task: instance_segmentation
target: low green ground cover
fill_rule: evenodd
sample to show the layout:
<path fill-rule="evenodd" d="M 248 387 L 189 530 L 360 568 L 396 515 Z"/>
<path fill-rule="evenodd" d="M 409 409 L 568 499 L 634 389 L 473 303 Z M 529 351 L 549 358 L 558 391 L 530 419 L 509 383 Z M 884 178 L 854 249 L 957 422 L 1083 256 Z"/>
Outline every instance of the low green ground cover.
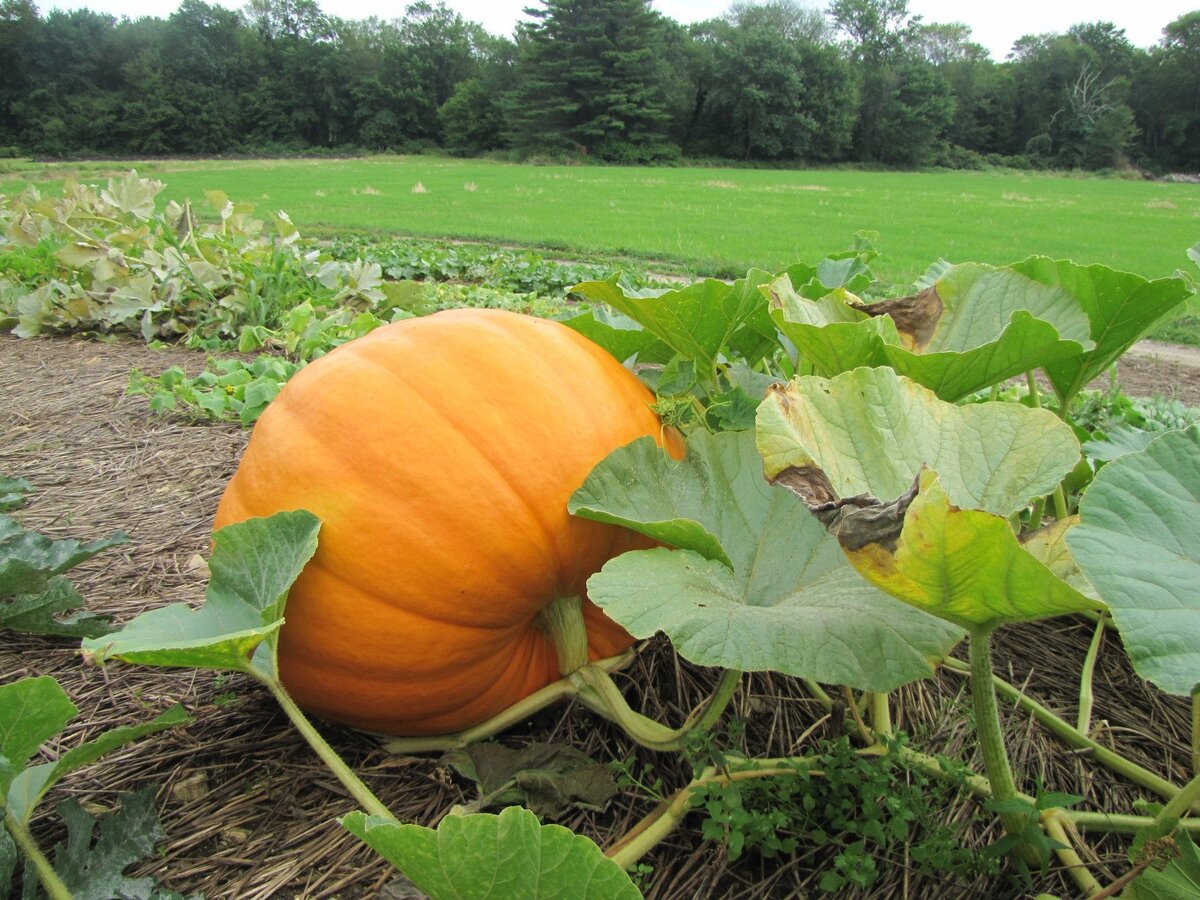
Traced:
<path fill-rule="evenodd" d="M 138 162 L 139 172 L 165 180 L 168 199 L 200 198 L 215 188 L 264 208 L 285 208 L 304 232 L 357 230 L 445 237 L 482 238 L 587 252 L 621 253 L 682 263 L 698 274 L 740 274 L 753 265 L 775 270 L 797 260 L 844 248 L 857 230 L 877 230 L 883 255 L 877 266 L 881 279 L 909 283 L 937 258 L 1004 264 L 1037 253 L 1106 265 L 1152 277 L 1166 275 L 1186 262 L 1182 252 L 1200 236 L 1200 190 L 1195 185 L 1005 172 L 900 173 L 823 170 L 529 166 L 449 158 L 380 156 L 363 159 Z M 98 176 L 97 163 L 50 166 L 15 165 L 0 180 L 0 188 L 9 193 L 32 178 L 58 179 L 74 170 Z M 113 172 L 129 167 L 123 163 L 107 167 Z"/>

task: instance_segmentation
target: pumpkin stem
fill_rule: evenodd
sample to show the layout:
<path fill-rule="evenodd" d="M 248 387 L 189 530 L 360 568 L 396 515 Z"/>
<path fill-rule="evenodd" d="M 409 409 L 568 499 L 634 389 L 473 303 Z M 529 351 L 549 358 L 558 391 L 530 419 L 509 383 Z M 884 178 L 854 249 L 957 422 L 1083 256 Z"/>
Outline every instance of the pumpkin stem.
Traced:
<path fill-rule="evenodd" d="M 588 637 L 583 615 L 582 599 L 578 596 L 558 597 L 538 613 L 535 622 L 553 645 L 557 655 L 560 675 L 567 676 L 588 663 Z"/>

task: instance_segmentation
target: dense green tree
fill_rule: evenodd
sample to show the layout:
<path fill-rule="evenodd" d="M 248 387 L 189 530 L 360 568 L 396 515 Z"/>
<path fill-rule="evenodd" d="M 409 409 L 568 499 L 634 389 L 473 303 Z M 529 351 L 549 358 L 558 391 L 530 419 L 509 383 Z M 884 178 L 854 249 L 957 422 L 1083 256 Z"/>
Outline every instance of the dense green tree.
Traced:
<path fill-rule="evenodd" d="M 722 18 L 686 27 L 656 14 L 647 0 L 544 0 L 514 40 L 493 37 L 437 0 L 417 0 L 392 19 L 343 20 L 325 13 L 316 0 L 251 0 L 239 14 L 208 0 L 184 0 L 168 18 L 120 19 L 86 10 L 38 12 L 33 0 L 0 0 L 0 56 L 7 66 L 0 84 L 0 151 L 57 155 L 261 152 L 355 147 L 409 151 L 439 147 L 462 154 L 517 148 L 522 152 L 580 153 L 605 160 L 639 162 L 690 154 L 778 161 L 857 159 L 901 166 L 978 165 L 997 154 L 1046 166 L 1104 168 L 1132 161 L 1153 170 L 1200 170 L 1200 10 L 1167 24 L 1160 44 L 1147 52 L 1132 47 L 1121 30 L 1104 21 L 1076 24 L 1065 34 L 1025 35 L 1005 63 L 992 62 L 962 23 L 925 23 L 909 13 L 905 0 L 835 0 L 824 15 L 802 0 L 735 1 Z"/>
<path fill-rule="evenodd" d="M 1136 70 L 1131 87 L 1131 101 L 1141 133 L 1140 149 L 1144 160 L 1153 167 L 1169 171 L 1200 171 L 1200 9 L 1180 17 L 1164 27 L 1162 42 L 1149 53 L 1136 60 Z"/>
<path fill-rule="evenodd" d="M 876 158 L 887 164 L 903 166 L 920 166 L 932 163 L 945 143 L 945 137 L 955 115 L 955 98 L 948 82 L 937 69 L 924 60 L 912 59 L 888 70 L 888 95 L 878 126 L 878 145 L 875 150 Z"/>
<path fill-rule="evenodd" d="M 1133 114 L 1125 100 L 1129 90 L 1127 74 L 1133 69 L 1135 52 L 1121 32 L 1108 22 L 1074 26 L 1066 35 L 1025 36 L 1014 45 L 1014 77 L 1018 88 L 1014 137 L 1029 152 L 1056 166 L 1100 168 L 1120 165 L 1136 132 Z"/>
<path fill-rule="evenodd" d="M 760 5 L 736 4 L 719 30 L 720 40 L 715 44 L 711 65 L 711 87 L 707 102 L 711 148 L 721 155 L 750 159 L 838 159 L 850 142 L 856 105 L 855 80 L 850 68 L 834 47 L 817 42 L 825 27 L 823 20 L 812 15 L 810 9 L 785 0 Z"/>
<path fill-rule="evenodd" d="M 674 151 L 667 138 L 670 117 L 665 73 L 659 63 L 666 23 L 647 0 L 542 0 L 542 7 L 525 9 L 536 22 L 522 27 L 518 35 L 518 86 L 511 96 L 509 117 L 514 145 L 525 152 L 576 152 L 610 161 L 641 162 L 668 157 Z"/>
<path fill-rule="evenodd" d="M 35 35 L 42 24 L 36 6 L 29 0 L 0 0 L 0 59 L 4 59 L 5 75 L 0 81 L 0 146 L 15 148 L 20 127 L 16 104 L 32 90 L 31 76 L 33 67 L 29 55 L 36 39 Z"/>

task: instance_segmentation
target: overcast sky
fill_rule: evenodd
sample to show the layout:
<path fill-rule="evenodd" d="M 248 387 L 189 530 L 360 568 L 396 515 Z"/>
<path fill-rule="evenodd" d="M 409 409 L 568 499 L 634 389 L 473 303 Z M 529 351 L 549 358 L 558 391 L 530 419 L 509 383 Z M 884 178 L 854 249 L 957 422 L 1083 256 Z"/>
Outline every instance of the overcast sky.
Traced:
<path fill-rule="evenodd" d="M 1123 30 L 1135 46 L 1148 47 L 1158 42 L 1163 27 L 1177 17 L 1200 6 L 1200 0 L 1141 0 L 1137 2 L 1109 0 L 1006 0 L 1002 2 L 964 2 L 960 0 L 909 0 L 908 10 L 928 22 L 962 22 L 972 27 L 974 40 L 988 48 L 994 58 L 1002 61 L 1017 38 L 1029 33 L 1062 32 L 1078 22 L 1110 21 Z M 515 23 L 523 18 L 522 11 L 532 0 L 447 0 L 447 5 L 496 34 L 510 34 Z M 177 0 L 34 0 L 41 9 L 86 7 L 120 16 L 135 18 L 148 15 L 166 17 L 179 5 Z M 385 19 L 402 16 L 407 0 L 317 0 L 325 12 L 350 19 L 374 16 Z M 720 16 L 729 6 L 728 0 L 655 0 L 654 5 L 661 13 L 683 23 Z M 216 0 L 223 5 L 238 9 L 245 0 Z"/>

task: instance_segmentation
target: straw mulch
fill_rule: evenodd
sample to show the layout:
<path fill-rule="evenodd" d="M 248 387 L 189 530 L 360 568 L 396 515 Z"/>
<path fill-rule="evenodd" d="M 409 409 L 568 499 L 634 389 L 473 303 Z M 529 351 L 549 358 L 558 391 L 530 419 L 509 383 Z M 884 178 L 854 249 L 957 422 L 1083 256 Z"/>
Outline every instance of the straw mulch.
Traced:
<path fill-rule="evenodd" d="M 6 634 L 0 653 L 0 679 L 54 674 L 81 710 L 76 722 L 46 752 L 50 757 L 110 726 L 140 722 L 177 701 L 188 707 L 193 723 L 132 745 L 69 778 L 44 804 L 35 825 L 46 848 L 63 836 L 52 804 L 73 795 L 94 810 L 114 808 L 125 791 L 158 784 L 157 804 L 168 836 L 160 857 L 131 873 L 153 875 L 173 890 L 219 898 L 401 897 L 393 871 L 333 821 L 356 807 L 262 690 L 241 677 L 112 665 L 106 670 L 86 667 L 69 641 Z M 212 513 L 248 435 L 241 428 L 187 423 L 153 416 L 143 398 L 122 396 L 132 367 L 155 373 L 175 363 L 198 372 L 204 355 L 177 350 L 151 350 L 134 343 L 0 337 L 0 473 L 25 476 L 38 490 L 19 517 L 27 526 L 60 537 L 92 539 L 122 528 L 133 540 L 76 569 L 73 578 L 91 607 L 123 621 L 150 607 L 204 598 L 204 574 L 196 558 L 206 555 Z M 702 839 L 695 815 L 651 855 L 646 895 L 653 898 L 777 898 L 817 896 L 815 860 L 833 851 L 804 848 L 792 858 L 766 862 L 751 853 L 731 865 L 719 844 Z M 1102 740 L 1163 775 L 1186 781 L 1190 711 L 1146 687 L 1130 670 L 1114 639 L 1108 640 L 1095 681 Z M 473 788 L 437 764 L 437 754 L 391 759 L 369 737 L 331 727 L 325 733 L 384 802 L 403 820 L 431 824 L 453 804 L 472 800 Z M 1062 620 L 1003 631 L 997 640 L 997 671 L 1073 720 L 1079 665 L 1093 629 L 1085 622 Z M 1026 785 L 1083 794 L 1086 807 L 1128 812 L 1139 793 L 1051 738 L 1025 715 L 1005 709 L 1016 769 Z M 738 747 L 759 756 L 802 752 L 794 744 L 821 716 L 798 682 L 775 675 L 746 676 L 732 706 L 747 727 Z M 964 678 L 945 673 L 899 692 L 897 721 L 920 749 L 964 760 L 979 769 L 966 712 Z M 660 639 L 649 643 L 631 668 L 617 677 L 636 707 L 665 722 L 678 723 L 715 685 L 715 674 L 681 663 Z M 690 774 L 679 758 L 639 750 L 613 728 L 584 711 L 562 706 L 503 736 L 510 746 L 533 740 L 567 742 L 602 760 L 630 758 L 653 764 L 669 790 L 686 783 Z M 1003 878 L 971 883 L 920 873 L 904 858 L 880 861 L 884 874 L 865 898 L 1023 897 L 1025 889 Z M 653 807 L 647 799 L 625 792 L 603 813 L 577 813 L 562 822 L 606 846 Z M 965 842 L 977 847 L 997 838 L 992 819 L 961 798 L 942 811 L 945 821 L 960 824 Z M 1101 882 L 1124 869 L 1124 839 L 1094 839 L 1093 870 Z M 1070 883 L 1055 873 L 1040 888 L 1073 897 Z"/>

